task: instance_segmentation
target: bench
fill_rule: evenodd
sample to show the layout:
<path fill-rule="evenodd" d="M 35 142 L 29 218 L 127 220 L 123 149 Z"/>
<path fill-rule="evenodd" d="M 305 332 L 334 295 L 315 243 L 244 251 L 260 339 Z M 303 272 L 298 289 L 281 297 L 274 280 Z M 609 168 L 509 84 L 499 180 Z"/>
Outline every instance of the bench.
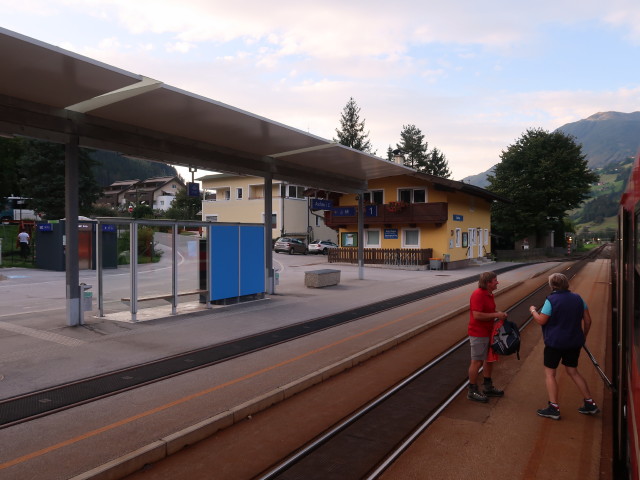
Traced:
<path fill-rule="evenodd" d="M 173 294 L 158 294 L 160 295 L 155 295 L 140 297 L 137 298 L 137 301 L 162 300 L 170 301 L 174 298 Z M 194 291 L 186 292 L 182 292 L 177 294 L 178 297 L 183 296 L 193 295 L 207 293 L 207 290 L 196 290 Z M 132 298 L 126 297 L 120 299 L 123 302 L 130 302 Z"/>
<path fill-rule="evenodd" d="M 311 288 L 318 288 L 335 285 L 338 285 L 340 281 L 340 270 L 330 269 L 320 269 L 322 270 L 305 271 L 305 286 Z"/>

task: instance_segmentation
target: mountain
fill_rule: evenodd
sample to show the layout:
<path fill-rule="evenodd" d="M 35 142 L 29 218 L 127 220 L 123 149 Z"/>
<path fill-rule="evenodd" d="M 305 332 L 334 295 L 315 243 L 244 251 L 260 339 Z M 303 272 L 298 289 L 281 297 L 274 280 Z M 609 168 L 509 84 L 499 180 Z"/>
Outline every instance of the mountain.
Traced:
<path fill-rule="evenodd" d="M 601 168 L 610 163 L 622 161 L 635 156 L 640 148 L 640 112 L 627 113 L 613 112 L 605 112 L 595 114 L 583 120 L 561 126 L 557 130 L 575 137 L 577 142 L 582 145 L 582 150 L 588 161 L 588 166 L 593 169 Z"/>
<path fill-rule="evenodd" d="M 139 159 L 129 158 L 117 153 L 108 151 L 95 150 L 88 153 L 96 163 L 92 168 L 96 180 L 101 187 L 109 186 L 115 181 L 136 179 L 143 180 L 155 177 L 173 176 L 177 175 L 177 171 L 174 167 L 162 163 Z"/>
<path fill-rule="evenodd" d="M 623 162 L 631 157 L 635 157 L 640 149 L 640 112 L 625 113 L 617 112 L 599 112 L 585 119 L 563 125 L 556 130 L 575 137 L 576 143 L 581 144 L 583 153 L 586 157 L 590 169 L 598 169 L 613 163 Z M 462 181 L 483 188 L 488 186 L 487 176 L 494 167 L 489 170 L 463 179 Z"/>

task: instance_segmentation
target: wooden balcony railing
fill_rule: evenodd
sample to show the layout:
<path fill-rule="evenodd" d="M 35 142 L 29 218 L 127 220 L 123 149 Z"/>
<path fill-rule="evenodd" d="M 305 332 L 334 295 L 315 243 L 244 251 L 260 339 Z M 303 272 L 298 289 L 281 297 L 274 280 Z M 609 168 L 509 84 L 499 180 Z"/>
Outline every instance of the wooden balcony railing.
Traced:
<path fill-rule="evenodd" d="M 427 265 L 434 254 L 432 248 L 424 249 L 391 249 L 365 248 L 363 251 L 363 259 L 365 264 L 373 264 L 398 266 Z M 353 247 L 342 247 L 329 249 L 328 258 L 328 263 L 357 263 L 357 248 Z"/>
<path fill-rule="evenodd" d="M 448 204 L 444 202 L 420 203 L 407 204 L 400 202 L 391 202 L 393 203 L 373 206 L 367 205 L 364 220 L 364 224 L 368 225 L 401 224 L 434 224 L 438 225 L 446 222 L 448 217 Z M 337 208 L 332 211 L 325 211 L 324 218 L 326 225 L 332 228 L 357 224 L 357 206 Z M 341 213 L 354 213 L 351 215 L 338 215 L 334 213 L 338 211 Z"/>

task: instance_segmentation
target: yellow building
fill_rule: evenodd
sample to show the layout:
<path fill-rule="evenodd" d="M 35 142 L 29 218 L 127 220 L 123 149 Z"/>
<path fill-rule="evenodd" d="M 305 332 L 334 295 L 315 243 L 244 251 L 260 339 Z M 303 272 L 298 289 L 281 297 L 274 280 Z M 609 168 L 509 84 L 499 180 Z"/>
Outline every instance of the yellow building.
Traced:
<path fill-rule="evenodd" d="M 473 259 L 487 256 L 491 251 L 490 208 L 493 201 L 504 201 L 504 199 L 484 189 L 460 182 L 416 172 L 411 174 L 369 180 L 369 190 L 364 193 L 364 235 L 363 248 L 368 249 L 431 249 L 433 257 L 447 262 L 447 269 L 465 266 Z M 354 247 L 358 246 L 357 210 L 358 200 L 356 194 L 345 194 L 340 197 L 338 206 L 325 213 L 325 223 L 339 231 L 339 246 L 344 247 Z"/>
<path fill-rule="evenodd" d="M 215 190 L 215 198 L 204 200 L 202 204 L 202 221 L 224 222 L 264 223 L 264 181 L 262 177 L 225 174 L 212 174 L 200 178 L 203 190 Z M 272 238 L 287 236 L 301 238 L 307 243 L 314 240 L 324 240 L 337 241 L 337 232 L 326 226 L 322 212 L 312 212 L 309 208 L 309 200 L 305 195 L 306 187 L 274 181 L 272 185 Z"/>

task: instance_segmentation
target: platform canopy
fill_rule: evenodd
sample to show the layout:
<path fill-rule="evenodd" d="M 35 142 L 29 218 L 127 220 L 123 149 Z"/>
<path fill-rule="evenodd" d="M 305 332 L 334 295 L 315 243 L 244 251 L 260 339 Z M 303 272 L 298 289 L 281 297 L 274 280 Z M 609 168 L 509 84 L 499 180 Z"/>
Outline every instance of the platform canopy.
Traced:
<path fill-rule="evenodd" d="M 271 120 L 137 74 L 132 73 L 0 28 L 0 135 L 22 135 L 66 144 L 70 135 L 77 134 L 81 147 L 114 151 L 127 156 L 227 173 L 261 176 L 272 174 L 274 179 L 341 192 L 355 192 L 365 190 L 370 179 L 415 172 L 409 168 L 332 142 Z"/>

